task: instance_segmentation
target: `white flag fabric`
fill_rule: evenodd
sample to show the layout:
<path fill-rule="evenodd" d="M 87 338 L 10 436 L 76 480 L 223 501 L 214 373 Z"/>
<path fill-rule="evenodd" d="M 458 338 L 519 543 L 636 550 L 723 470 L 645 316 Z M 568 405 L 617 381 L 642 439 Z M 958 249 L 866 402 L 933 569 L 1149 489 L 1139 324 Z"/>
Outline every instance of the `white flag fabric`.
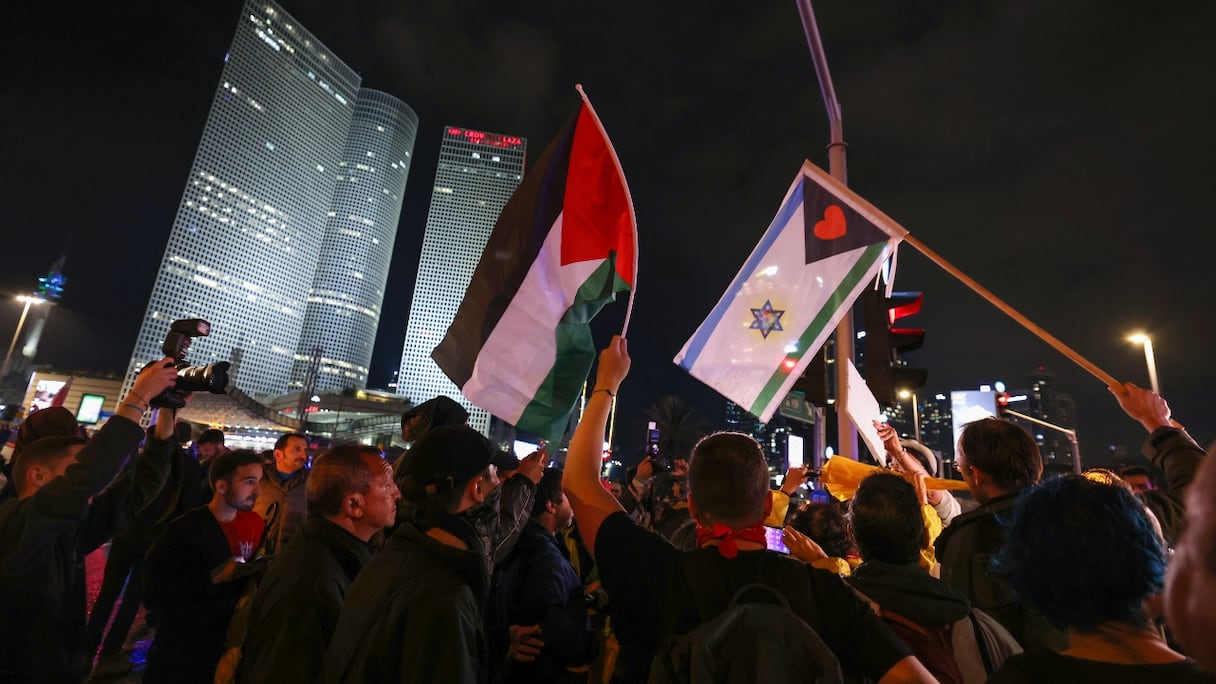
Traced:
<path fill-rule="evenodd" d="M 865 286 L 873 278 L 907 231 L 812 163 L 806 162 L 790 187 L 773 222 L 715 307 L 674 359 L 675 363 L 766 423 L 776 409 Z"/>

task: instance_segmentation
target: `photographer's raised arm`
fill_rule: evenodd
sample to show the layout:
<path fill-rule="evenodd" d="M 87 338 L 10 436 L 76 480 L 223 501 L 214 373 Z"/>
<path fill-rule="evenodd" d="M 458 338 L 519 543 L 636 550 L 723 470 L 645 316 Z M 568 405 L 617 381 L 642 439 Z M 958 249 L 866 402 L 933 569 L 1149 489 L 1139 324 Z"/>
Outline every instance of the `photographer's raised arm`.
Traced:
<path fill-rule="evenodd" d="M 79 519 L 82 509 L 90 499 L 107 487 L 120 471 L 129 456 L 144 437 L 144 431 L 138 423 L 148 406 L 148 400 L 176 382 L 176 370 L 169 359 L 164 359 L 142 370 L 132 388 L 123 399 L 117 411 L 88 443 L 81 448 L 74 463 L 68 466 L 62 477 L 55 478 L 31 494 L 34 508 L 42 514 L 58 518 Z"/>
<path fill-rule="evenodd" d="M 604 434 L 612 404 L 620 384 L 628 373 L 631 362 L 627 350 L 626 340 L 615 335 L 608 347 L 600 354 L 595 388 L 587 402 L 582 418 L 571 440 L 563 478 L 563 487 L 572 505 L 579 533 L 593 558 L 595 554 L 595 542 L 600 526 L 607 517 L 623 510 L 618 500 L 600 484 Z"/>

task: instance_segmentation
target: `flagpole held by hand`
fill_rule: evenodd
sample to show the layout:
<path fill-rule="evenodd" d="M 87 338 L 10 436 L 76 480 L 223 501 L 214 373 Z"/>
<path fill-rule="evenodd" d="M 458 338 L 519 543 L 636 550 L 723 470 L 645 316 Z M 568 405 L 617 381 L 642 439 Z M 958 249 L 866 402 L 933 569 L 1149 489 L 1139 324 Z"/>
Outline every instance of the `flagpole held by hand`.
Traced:
<path fill-rule="evenodd" d="M 1051 334 L 1031 321 L 1025 316 L 940 256 L 909 233 L 902 236 L 905 242 L 919 251 L 936 264 L 952 275 L 998 309 L 1006 314 L 1022 326 L 1110 387 L 1120 385 L 1119 381 Z"/>

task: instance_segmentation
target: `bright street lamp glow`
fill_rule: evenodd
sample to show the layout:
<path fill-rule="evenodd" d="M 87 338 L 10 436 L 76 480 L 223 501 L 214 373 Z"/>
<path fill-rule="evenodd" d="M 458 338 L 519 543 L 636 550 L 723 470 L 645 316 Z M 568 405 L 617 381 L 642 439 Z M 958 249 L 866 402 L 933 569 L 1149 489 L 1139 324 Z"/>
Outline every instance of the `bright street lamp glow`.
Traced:
<path fill-rule="evenodd" d="M 1128 341 L 1139 344 L 1143 344 L 1151 339 L 1146 334 L 1141 332 L 1130 334 L 1127 338 Z"/>
<path fill-rule="evenodd" d="M 36 296 L 18 295 L 15 300 L 34 305 L 39 305 L 47 302 L 47 300 L 41 298 Z"/>
<path fill-rule="evenodd" d="M 898 397 L 902 399 L 906 399 L 911 398 L 912 394 L 908 389 L 903 389 L 898 392 Z"/>

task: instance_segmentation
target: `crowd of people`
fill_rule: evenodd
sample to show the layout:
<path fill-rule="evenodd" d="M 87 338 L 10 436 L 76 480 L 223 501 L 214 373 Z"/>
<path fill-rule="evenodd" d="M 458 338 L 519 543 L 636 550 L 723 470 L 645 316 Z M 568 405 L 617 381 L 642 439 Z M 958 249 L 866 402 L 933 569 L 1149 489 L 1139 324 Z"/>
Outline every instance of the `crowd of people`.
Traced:
<path fill-rule="evenodd" d="M 877 423 L 891 465 L 861 479 L 848 502 L 802 503 L 807 469 L 792 467 L 775 490 L 761 446 L 747 434 L 715 433 L 700 440 L 690 453 L 643 459 L 619 482 L 603 480 L 602 442 L 611 406 L 631 367 L 626 342 L 616 337 L 600 357 L 595 385 L 560 469 L 541 451 L 519 460 L 468 426 L 465 409 L 445 396 L 424 403 L 402 416 L 402 437 L 411 447 L 394 460 L 375 447 L 342 444 L 312 455 L 305 435 L 284 435 L 269 454 L 227 449 L 218 429 L 197 433 L 162 407 L 148 429 L 140 427 L 150 401 L 177 380 L 171 363 L 145 368 L 113 417 L 90 439 L 80 437 L 72 414 L 61 408 L 37 412 L 20 426 L 0 508 L 0 682 L 77 682 L 109 676 L 131 666 L 123 651 L 140 605 L 153 632 L 143 682 L 453 682 L 878 681 L 883 682 L 1216 681 L 1216 469 L 1158 395 L 1130 384 L 1110 388 L 1122 409 L 1147 430 L 1144 454 L 1165 479 L 1159 487 L 1150 468 L 1045 477 L 1035 439 L 1018 425 L 992 418 L 964 428 L 954 465 L 967 487 L 966 495 L 933 488 L 934 463 L 919 446 Z M 83 557 L 110 543 L 100 595 L 87 615 Z"/>

